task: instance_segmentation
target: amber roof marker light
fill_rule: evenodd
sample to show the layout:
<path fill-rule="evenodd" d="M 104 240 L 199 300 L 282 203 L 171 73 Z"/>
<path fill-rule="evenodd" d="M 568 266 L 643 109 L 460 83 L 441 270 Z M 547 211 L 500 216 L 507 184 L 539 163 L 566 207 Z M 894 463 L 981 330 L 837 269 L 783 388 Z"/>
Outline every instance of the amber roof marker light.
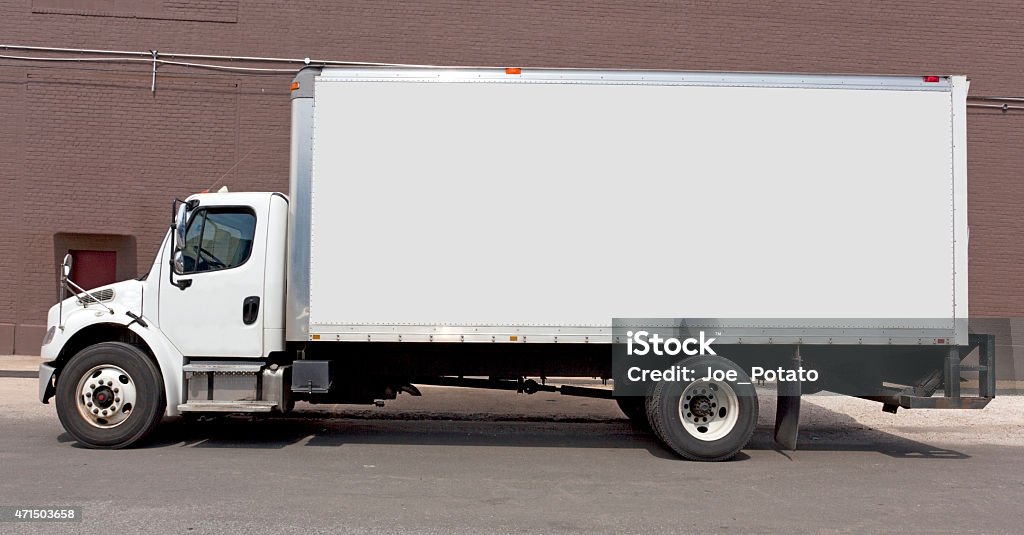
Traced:
<path fill-rule="evenodd" d="M 293 81 L 290 86 L 290 92 L 293 92 L 299 89 L 300 86 L 298 81 Z"/>
<path fill-rule="evenodd" d="M 517 67 L 509 67 L 505 68 L 505 74 L 510 75 L 521 75 L 522 73 L 522 69 Z"/>

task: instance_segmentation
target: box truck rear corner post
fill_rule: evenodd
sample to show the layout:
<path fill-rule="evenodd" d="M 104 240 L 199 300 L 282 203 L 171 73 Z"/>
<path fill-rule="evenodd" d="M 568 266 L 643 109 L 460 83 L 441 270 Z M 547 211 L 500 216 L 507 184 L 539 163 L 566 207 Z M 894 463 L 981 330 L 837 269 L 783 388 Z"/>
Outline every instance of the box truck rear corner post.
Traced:
<path fill-rule="evenodd" d="M 401 394 L 420 395 L 419 384 L 614 398 L 633 423 L 650 430 L 681 457 L 696 460 L 728 460 L 744 447 L 757 425 L 759 380 L 777 383 L 776 441 L 796 447 L 801 395 L 823 391 L 874 399 L 892 413 L 899 408 L 982 408 L 994 395 L 994 340 L 967 330 L 966 78 L 940 77 L 463 68 L 313 67 L 301 70 L 292 84 L 290 193 L 203 193 L 173 202 L 170 228 L 146 276 L 87 291 L 69 279 L 71 257 L 61 267 L 61 300 L 49 312 L 39 384 L 41 402 L 54 398 L 61 425 L 83 445 L 101 448 L 127 447 L 146 437 L 164 417 L 221 414 L 289 414 L 296 403 L 380 404 Z M 979 351 L 977 396 L 960 395 L 961 359 Z M 559 384 L 554 377 L 614 379 L 615 389 Z M 644 354 L 660 357 L 644 368 Z"/>

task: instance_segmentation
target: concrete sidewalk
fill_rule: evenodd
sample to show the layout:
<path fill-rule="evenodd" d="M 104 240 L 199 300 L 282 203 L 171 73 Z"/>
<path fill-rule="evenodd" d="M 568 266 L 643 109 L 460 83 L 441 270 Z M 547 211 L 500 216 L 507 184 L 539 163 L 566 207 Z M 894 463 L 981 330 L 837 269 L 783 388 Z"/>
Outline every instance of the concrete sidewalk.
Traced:
<path fill-rule="evenodd" d="M 0 377 L 37 377 L 39 366 L 44 360 L 42 357 L 29 355 L 0 355 Z"/>

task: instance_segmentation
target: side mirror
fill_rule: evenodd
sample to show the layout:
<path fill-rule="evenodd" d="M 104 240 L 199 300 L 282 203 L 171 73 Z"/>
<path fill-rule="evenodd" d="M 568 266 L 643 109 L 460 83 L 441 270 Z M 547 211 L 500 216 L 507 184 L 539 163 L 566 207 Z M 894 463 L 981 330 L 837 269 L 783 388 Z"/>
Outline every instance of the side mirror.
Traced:
<path fill-rule="evenodd" d="M 172 259 L 172 263 L 175 273 L 180 275 L 185 272 L 184 257 L 182 249 L 176 249 L 173 254 Z"/>
<path fill-rule="evenodd" d="M 172 220 L 171 255 L 169 262 L 171 268 L 168 272 L 169 283 L 183 291 L 191 285 L 191 280 L 185 279 L 174 281 L 174 274 L 184 274 L 185 270 L 183 251 L 185 247 L 189 211 L 195 209 L 199 204 L 199 200 L 192 200 L 187 202 L 175 199 L 172 204 L 173 222 Z"/>
<path fill-rule="evenodd" d="M 69 279 L 73 263 L 73 258 L 71 254 L 67 253 L 64 258 L 62 263 L 61 270 L 62 281 Z"/>
<path fill-rule="evenodd" d="M 183 250 L 185 246 L 188 209 L 188 203 L 181 203 L 178 208 L 175 220 L 174 245 L 173 250 L 179 252 Z"/>

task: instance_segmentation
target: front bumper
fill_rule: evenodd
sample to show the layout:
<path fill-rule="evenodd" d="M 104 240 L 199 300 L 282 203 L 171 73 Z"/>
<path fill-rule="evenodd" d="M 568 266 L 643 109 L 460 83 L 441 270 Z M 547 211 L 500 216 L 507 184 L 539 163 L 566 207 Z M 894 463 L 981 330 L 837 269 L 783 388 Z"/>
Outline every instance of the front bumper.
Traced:
<path fill-rule="evenodd" d="M 54 395 L 55 387 L 53 377 L 57 369 L 49 363 L 42 363 L 39 367 L 39 398 L 42 403 L 47 404 L 49 399 Z"/>

